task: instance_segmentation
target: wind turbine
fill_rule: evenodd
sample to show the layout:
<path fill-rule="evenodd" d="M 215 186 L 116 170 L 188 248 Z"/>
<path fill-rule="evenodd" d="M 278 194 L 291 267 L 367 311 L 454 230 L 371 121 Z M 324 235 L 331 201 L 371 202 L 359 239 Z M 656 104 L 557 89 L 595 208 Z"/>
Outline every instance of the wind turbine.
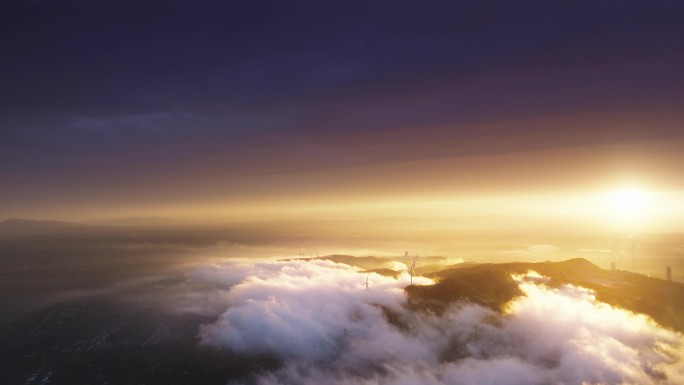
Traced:
<path fill-rule="evenodd" d="M 369 289 L 369 280 L 370 272 L 369 272 L 365 283 L 366 291 L 370 290 Z"/>
<path fill-rule="evenodd" d="M 420 256 L 418 255 L 413 256 L 409 255 L 408 251 L 405 251 L 403 258 L 409 259 L 410 258 L 414 258 L 412 263 L 409 269 L 410 275 L 410 283 L 412 286 L 413 276 L 417 274 L 415 274 L 415 266 Z"/>
<path fill-rule="evenodd" d="M 410 272 L 411 276 L 410 284 L 412 285 L 412 281 L 413 277 L 415 274 L 415 267 L 416 263 L 419 258 L 419 256 L 417 255 L 412 264 L 410 268 Z"/>

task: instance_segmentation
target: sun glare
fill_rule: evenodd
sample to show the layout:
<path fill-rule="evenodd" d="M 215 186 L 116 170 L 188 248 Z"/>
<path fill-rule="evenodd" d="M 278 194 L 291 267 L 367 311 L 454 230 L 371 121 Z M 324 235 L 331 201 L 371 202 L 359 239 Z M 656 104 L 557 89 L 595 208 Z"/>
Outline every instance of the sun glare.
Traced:
<path fill-rule="evenodd" d="M 627 221 L 632 221 L 643 218 L 648 210 L 649 203 L 648 194 L 642 190 L 634 188 L 622 188 L 611 193 L 608 198 L 608 203 L 617 219 Z"/>
<path fill-rule="evenodd" d="M 643 211 L 647 203 L 646 195 L 643 191 L 631 188 L 625 188 L 613 192 L 611 198 L 613 208 L 617 211 L 629 213 L 637 213 Z"/>

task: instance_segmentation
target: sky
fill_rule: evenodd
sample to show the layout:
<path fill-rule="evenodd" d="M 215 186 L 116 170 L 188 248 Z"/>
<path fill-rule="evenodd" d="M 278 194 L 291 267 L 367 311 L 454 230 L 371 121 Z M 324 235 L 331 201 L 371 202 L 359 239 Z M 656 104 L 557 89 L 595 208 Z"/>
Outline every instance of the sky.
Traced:
<path fill-rule="evenodd" d="M 0 4 L 0 220 L 12 217 L 90 221 L 148 215 L 195 220 L 302 219 L 502 215 L 610 217 L 615 226 L 639 208 L 653 230 L 679 230 L 684 221 L 684 180 L 680 177 L 684 156 L 684 48 L 684 4 L 680 1 L 201 1 L 9 1 Z M 638 200 L 615 201 L 628 188 Z"/>

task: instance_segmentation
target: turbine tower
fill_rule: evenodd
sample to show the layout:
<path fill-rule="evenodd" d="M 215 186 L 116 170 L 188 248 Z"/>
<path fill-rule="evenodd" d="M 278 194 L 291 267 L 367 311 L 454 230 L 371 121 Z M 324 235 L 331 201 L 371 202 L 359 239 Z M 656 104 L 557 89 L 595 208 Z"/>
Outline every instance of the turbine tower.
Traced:
<path fill-rule="evenodd" d="M 413 257 L 414 258 L 412 263 L 409 269 L 410 275 L 410 284 L 412 285 L 413 278 L 415 274 L 415 267 L 417 262 L 420 257 L 419 255 L 411 256 L 409 254 L 406 250 L 403 256 L 404 258 L 408 259 Z"/>
<path fill-rule="evenodd" d="M 417 255 L 414 260 L 410 268 L 410 272 L 411 276 L 410 284 L 412 285 L 413 276 L 415 275 L 415 267 L 416 263 L 419 258 L 419 256 Z"/>

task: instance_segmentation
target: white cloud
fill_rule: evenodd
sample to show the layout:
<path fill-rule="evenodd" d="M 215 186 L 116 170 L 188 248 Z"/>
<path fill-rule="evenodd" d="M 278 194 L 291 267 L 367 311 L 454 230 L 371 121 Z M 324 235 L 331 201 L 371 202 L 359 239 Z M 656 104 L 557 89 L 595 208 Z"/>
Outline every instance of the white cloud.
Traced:
<path fill-rule="evenodd" d="M 462 303 L 453 306 L 441 316 L 408 310 L 403 289 L 411 279 L 406 272 L 396 279 L 375 274 L 362 274 L 349 266 L 325 261 L 263 262 L 255 265 L 226 265 L 209 267 L 194 273 L 193 279 L 222 283 L 225 272 L 225 286 L 221 286 L 225 309 L 215 322 L 204 326 L 200 333 L 203 342 L 255 359 L 265 354 L 283 361 L 283 368 L 260 375 L 256 380 L 259 384 L 493 384 L 501 385 L 528 384 L 684 384 L 682 335 L 658 326 L 648 317 L 612 307 L 596 300 L 594 293 L 584 288 L 568 285 L 557 288 L 546 287 L 544 278 L 534 272 L 514 277 L 524 295 L 511 301 L 502 314 L 480 306 Z M 413 279 L 421 284 L 432 284 L 429 280 L 419 277 Z M 365 287 L 366 276 L 369 280 L 369 291 Z"/>

